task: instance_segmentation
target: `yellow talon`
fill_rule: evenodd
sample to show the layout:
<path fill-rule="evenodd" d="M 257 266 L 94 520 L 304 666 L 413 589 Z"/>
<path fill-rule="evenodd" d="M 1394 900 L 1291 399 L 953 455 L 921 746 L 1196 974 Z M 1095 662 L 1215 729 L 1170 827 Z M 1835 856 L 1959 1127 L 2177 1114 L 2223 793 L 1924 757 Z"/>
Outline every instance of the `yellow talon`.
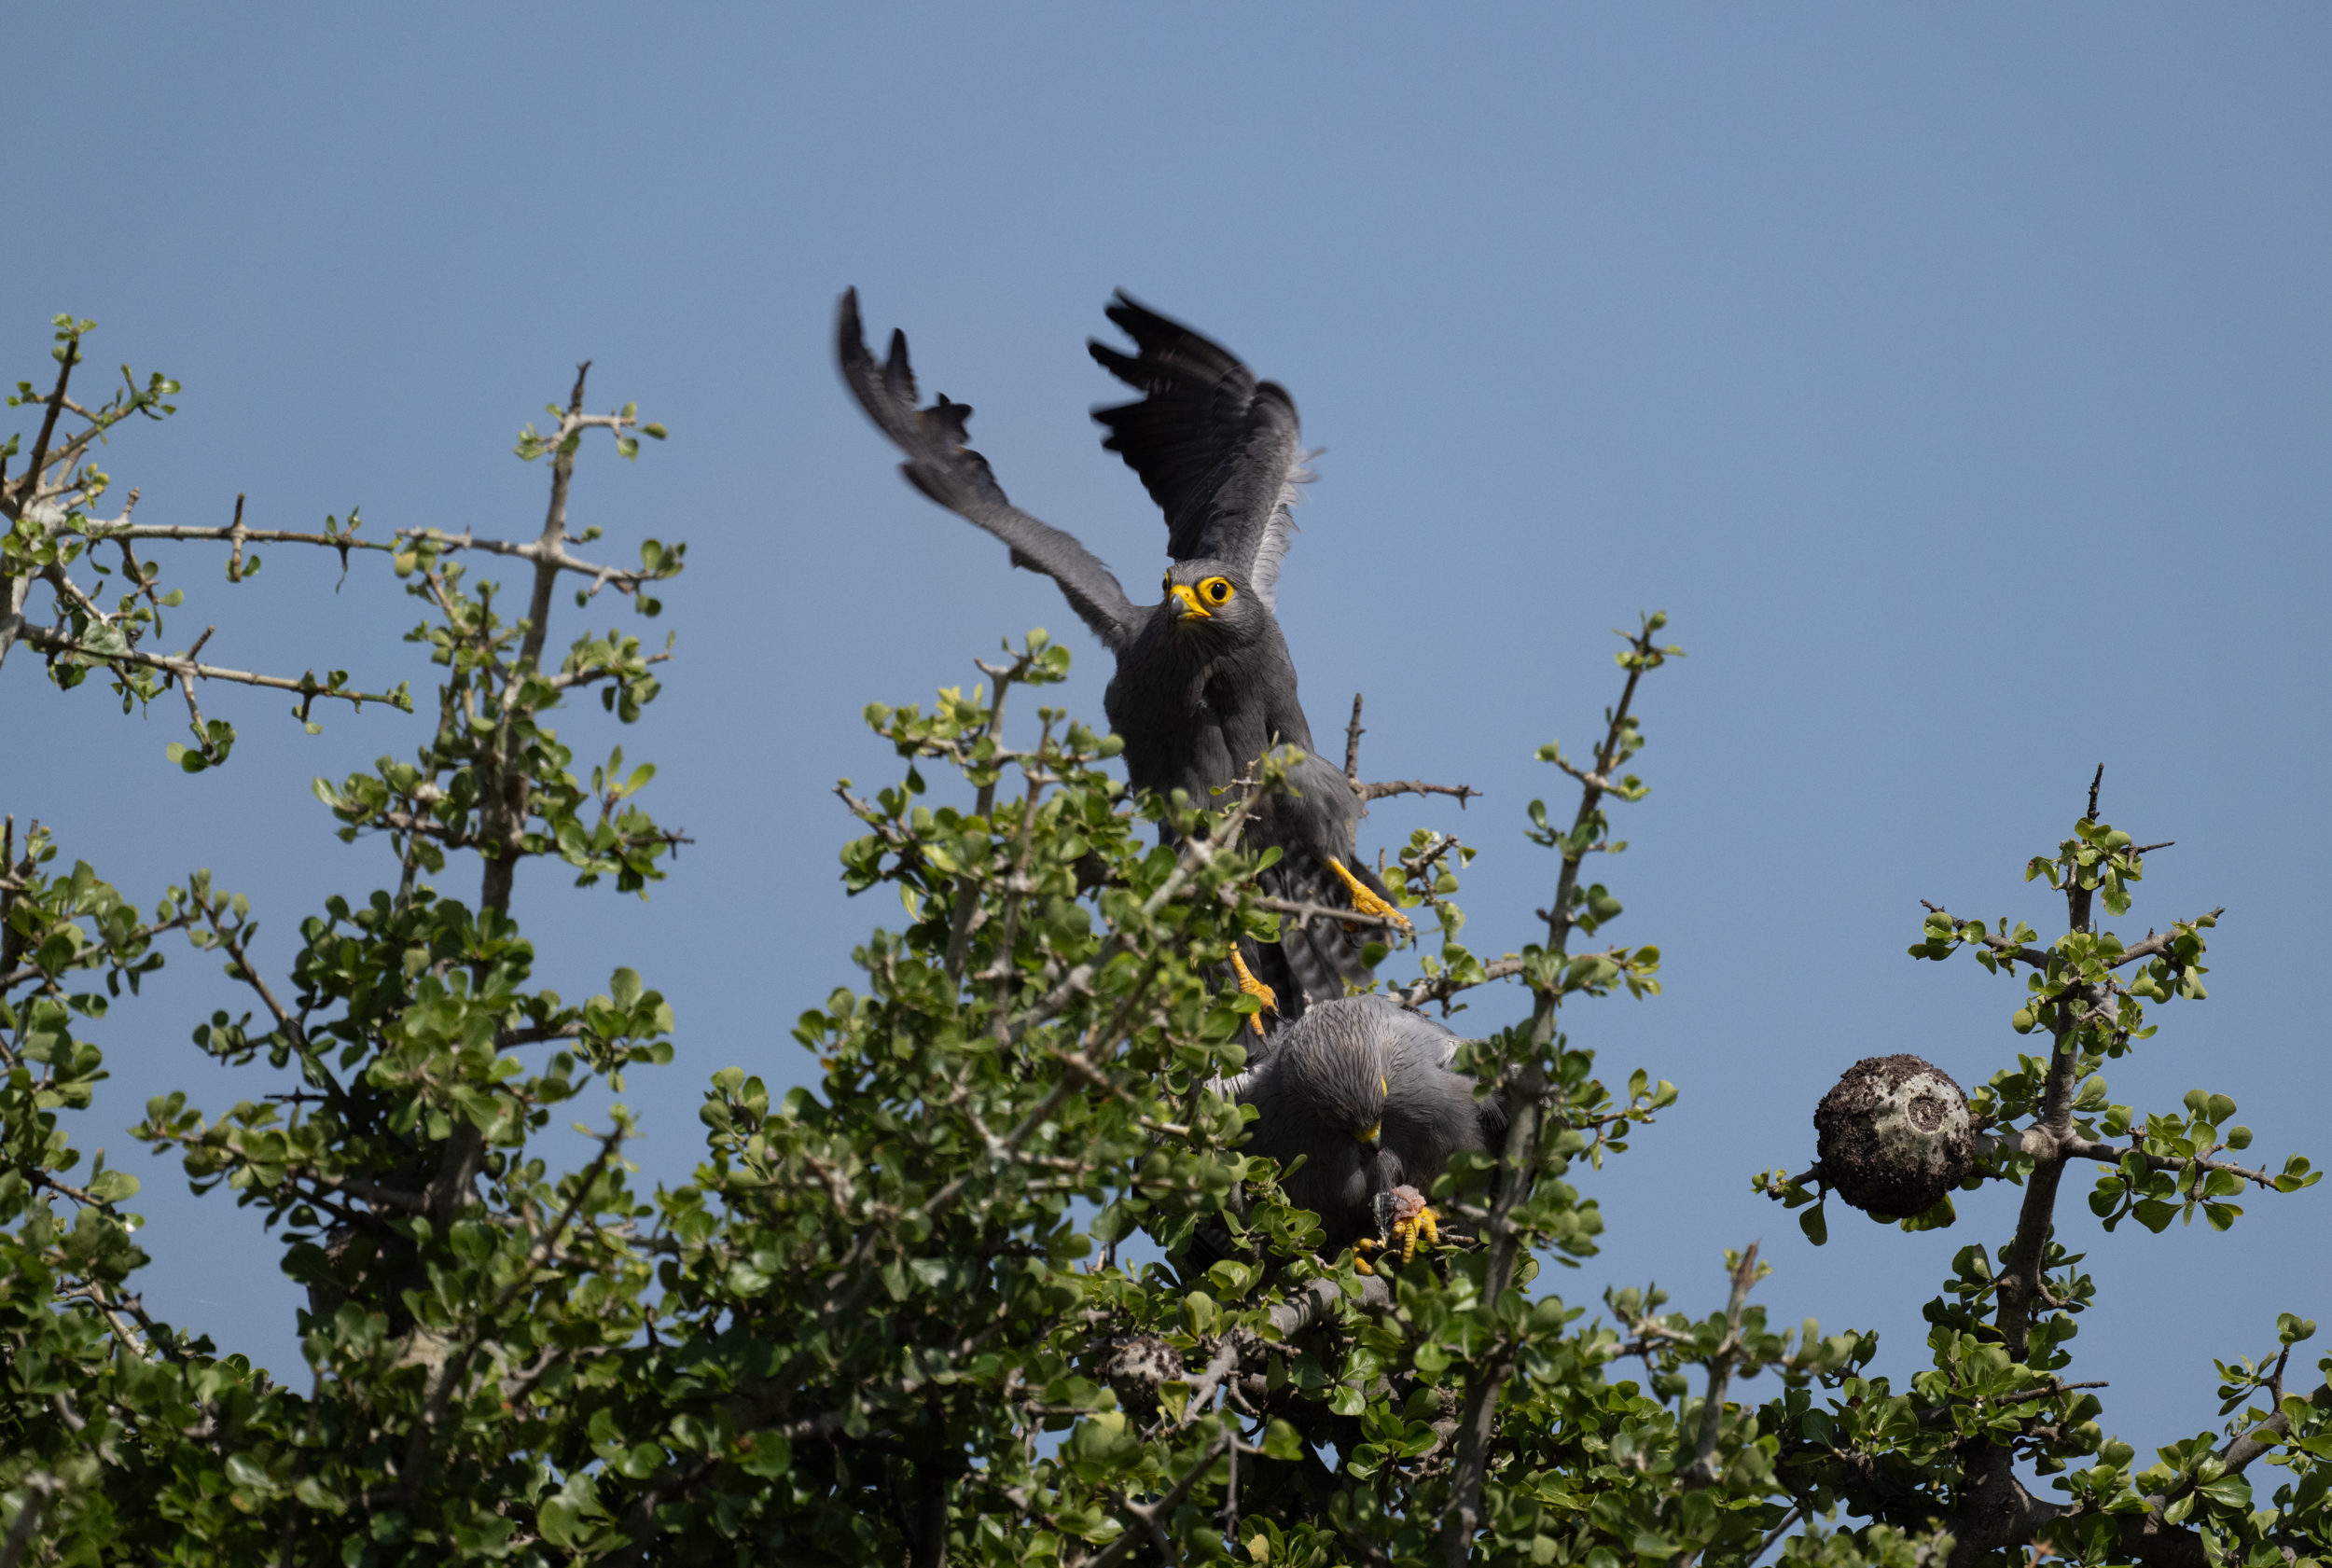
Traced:
<path fill-rule="evenodd" d="M 1421 1239 L 1437 1245 L 1439 1242 L 1437 1217 L 1430 1206 L 1420 1210 L 1411 1221 L 1397 1222 L 1393 1228 L 1395 1235 L 1402 1241 L 1402 1261 L 1405 1266 L 1412 1259 Z"/>
<path fill-rule="evenodd" d="M 1272 988 L 1256 978 L 1245 964 L 1238 948 L 1234 946 L 1230 954 L 1240 989 L 1243 993 L 1256 997 L 1264 1009 L 1276 1012 L 1278 1008 L 1276 994 Z M 1259 1038 L 1264 1034 L 1261 1014 L 1250 1015 L 1248 1021 Z"/>
<path fill-rule="evenodd" d="M 1387 1243 L 1369 1238 L 1362 1238 L 1353 1243 L 1353 1259 L 1355 1270 L 1364 1275 L 1374 1275 L 1374 1270 L 1365 1256 L 1366 1250 L 1382 1247 Z"/>
<path fill-rule="evenodd" d="M 1413 930 L 1411 923 L 1401 911 L 1380 897 L 1357 879 L 1338 860 L 1331 858 L 1326 863 L 1345 884 L 1352 895 L 1354 910 L 1358 913 L 1390 919 L 1405 931 Z"/>

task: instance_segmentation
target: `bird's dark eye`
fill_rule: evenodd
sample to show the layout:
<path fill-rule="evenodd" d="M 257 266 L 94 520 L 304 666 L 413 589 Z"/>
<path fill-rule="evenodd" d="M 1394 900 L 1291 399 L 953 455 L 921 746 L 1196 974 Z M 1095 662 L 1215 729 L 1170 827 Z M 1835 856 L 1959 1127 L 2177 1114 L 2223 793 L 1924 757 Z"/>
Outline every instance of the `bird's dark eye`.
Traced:
<path fill-rule="evenodd" d="M 1215 603 L 1219 604 L 1227 601 L 1231 591 L 1230 585 L 1224 579 L 1218 577 L 1211 581 L 1207 586 L 1208 596 Z"/>
<path fill-rule="evenodd" d="M 1163 592 L 1171 595 L 1173 586 L 1171 574 L 1167 574 L 1161 580 L 1161 589 Z"/>

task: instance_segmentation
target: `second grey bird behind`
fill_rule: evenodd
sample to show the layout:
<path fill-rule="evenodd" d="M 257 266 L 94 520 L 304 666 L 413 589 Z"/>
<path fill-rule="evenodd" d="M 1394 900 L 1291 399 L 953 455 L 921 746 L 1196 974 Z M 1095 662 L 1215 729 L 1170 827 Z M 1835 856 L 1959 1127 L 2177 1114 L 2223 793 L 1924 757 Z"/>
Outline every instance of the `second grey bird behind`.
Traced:
<path fill-rule="evenodd" d="M 1276 1159 L 1284 1172 L 1301 1156 L 1305 1163 L 1282 1183 L 1291 1202 L 1318 1214 L 1324 1226 L 1323 1253 L 1331 1256 L 1375 1232 L 1374 1196 L 1405 1184 L 1428 1194 L 1454 1153 L 1491 1147 L 1506 1127 L 1505 1108 L 1493 1098 L 1477 1102 L 1474 1081 L 1451 1068 L 1459 1036 L 1383 995 L 1367 994 L 1316 1004 L 1280 1034 L 1262 1063 L 1224 1086 L 1239 1099 L 1258 1108 L 1246 1143 L 1247 1152 Z"/>

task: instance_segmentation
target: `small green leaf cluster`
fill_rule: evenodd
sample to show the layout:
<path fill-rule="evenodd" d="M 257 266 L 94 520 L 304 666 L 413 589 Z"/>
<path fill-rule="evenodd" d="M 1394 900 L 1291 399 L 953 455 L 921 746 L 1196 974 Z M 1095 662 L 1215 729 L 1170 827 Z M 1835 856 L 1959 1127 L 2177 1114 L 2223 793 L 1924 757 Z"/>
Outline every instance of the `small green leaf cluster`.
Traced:
<path fill-rule="evenodd" d="M 2131 1148 L 2099 1178 L 2089 1202 L 2109 1231 L 2128 1216 L 2158 1234 L 2174 1219 L 2190 1224 L 2199 1211 L 2213 1229 L 2225 1230 L 2245 1211 L 2230 1200 L 2245 1189 L 2245 1175 L 2209 1163 L 2222 1151 L 2242 1152 L 2253 1141 L 2252 1130 L 2244 1126 L 2220 1127 L 2238 1111 L 2232 1098 L 2195 1089 L 2185 1096 L 2186 1116 L 2147 1114 L 2140 1130 L 2132 1130 L 2130 1106 L 2108 1105 L 2102 1125 L 2109 1136 L 2130 1136 Z M 2323 1177 L 2305 1157 L 2288 1155 L 2282 1169 L 2258 1185 L 2286 1194 L 2313 1185 Z M 2093 1077 L 2089 1109 L 2104 1101 L 2104 1080 Z"/>
<path fill-rule="evenodd" d="M 2096 820 L 2093 813 L 2075 823 L 2074 836 L 2062 841 L 2056 857 L 2035 855 L 2026 864 L 2025 881 L 2045 877 L 2053 890 L 2100 894 L 2109 914 L 2126 914 L 2132 901 L 2127 884 L 2142 878 L 2142 853 L 2131 834 Z"/>
<path fill-rule="evenodd" d="M 148 1259 L 134 1239 L 138 1219 L 118 1207 L 140 1190 L 134 1175 L 108 1167 L 102 1148 L 83 1165 L 59 1113 L 88 1108 L 105 1074 L 100 1047 L 76 1034 L 162 962 L 153 938 L 184 923 L 185 915 L 167 907 L 150 923 L 84 862 L 56 872 L 53 838 L 35 826 L 19 844 L 11 820 L 0 836 L 0 1508 L 19 1519 L 31 1499 L 41 1498 L 57 1539 L 88 1542 L 113 1538 L 118 1519 L 104 1490 L 107 1477 L 132 1471 L 151 1481 L 131 1435 L 147 1422 L 197 1423 L 193 1389 L 232 1385 L 238 1371 L 210 1372 L 207 1343 L 186 1341 L 149 1319 L 124 1285 Z M 156 1363 L 139 1353 L 166 1344 L 174 1358 Z"/>
<path fill-rule="evenodd" d="M 671 639 L 662 653 L 644 654 L 640 640 L 615 630 L 575 637 L 556 675 L 540 671 L 538 631 L 528 620 L 506 625 L 494 606 L 496 584 L 467 585 L 465 569 L 430 538 L 409 538 L 395 562 L 409 593 L 430 604 L 437 616 L 409 632 L 450 675 L 440 689 L 437 732 L 409 764 L 383 756 L 369 773 L 350 774 L 338 785 L 318 778 L 313 792 L 340 818 L 343 841 L 384 832 L 411 876 L 442 873 L 448 852 L 472 848 L 510 867 L 522 858 L 556 856 L 576 869 L 578 887 L 613 876 L 618 892 L 640 894 L 668 874 L 664 863 L 686 838 L 665 828 L 632 799 L 656 776 L 652 764 L 623 772 L 620 746 L 591 771 L 588 789 L 573 771 L 574 754 L 541 718 L 573 688 L 599 684 L 604 706 L 628 725 L 661 690 L 651 668 L 670 658 Z M 679 572 L 682 551 L 658 548 L 659 577 Z M 641 596 L 640 608 L 650 615 L 654 602 Z"/>

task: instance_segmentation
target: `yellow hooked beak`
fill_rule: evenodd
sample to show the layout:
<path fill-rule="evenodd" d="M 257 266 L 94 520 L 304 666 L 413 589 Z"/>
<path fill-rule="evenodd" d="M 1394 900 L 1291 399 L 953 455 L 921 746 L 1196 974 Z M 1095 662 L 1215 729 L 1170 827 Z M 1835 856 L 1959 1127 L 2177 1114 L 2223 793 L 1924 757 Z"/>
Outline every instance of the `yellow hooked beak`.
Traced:
<path fill-rule="evenodd" d="M 1211 618 L 1212 612 L 1203 605 L 1191 585 L 1171 585 L 1170 591 L 1184 606 L 1182 614 L 1178 618 L 1186 621 L 1194 618 Z"/>
<path fill-rule="evenodd" d="M 1378 1143 L 1381 1127 L 1381 1118 L 1378 1122 L 1372 1125 L 1367 1130 L 1356 1134 L 1358 1140 L 1373 1147 Z M 1389 1085 L 1384 1077 L 1381 1076 L 1380 1084 L 1381 1093 L 1389 1094 Z"/>
<path fill-rule="evenodd" d="M 1373 1146 L 1377 1144 L 1381 1131 L 1381 1122 L 1356 1134 L 1357 1139 L 1366 1145 Z"/>

